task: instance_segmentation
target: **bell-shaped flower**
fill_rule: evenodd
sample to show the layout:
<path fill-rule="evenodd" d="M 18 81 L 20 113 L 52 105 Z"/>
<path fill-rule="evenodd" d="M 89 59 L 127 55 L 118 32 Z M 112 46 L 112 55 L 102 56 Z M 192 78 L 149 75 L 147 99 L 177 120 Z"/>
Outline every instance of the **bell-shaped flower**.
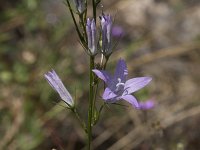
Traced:
<path fill-rule="evenodd" d="M 111 15 L 106 15 L 102 14 L 104 15 L 100 16 L 101 27 L 102 43 L 102 53 L 106 56 L 110 54 L 111 54 L 112 50 L 111 44 L 111 40 L 112 26 L 112 19 Z"/>
<path fill-rule="evenodd" d="M 110 103 L 114 103 L 122 99 L 130 103 L 134 107 L 140 109 L 140 106 L 138 102 L 134 96 L 132 95 L 131 94 L 146 86 L 152 79 L 151 77 L 142 77 L 132 78 L 128 80 L 127 79 L 128 72 L 126 64 L 124 60 L 122 59 L 120 59 L 117 64 L 116 70 L 114 76 L 110 75 L 109 73 L 104 70 L 100 70 L 94 69 L 93 72 L 101 79 L 105 82 L 107 86 L 104 92 L 102 97 L 105 101 L 106 102 Z"/>
<path fill-rule="evenodd" d="M 79 13 L 83 13 L 85 9 L 85 0 L 74 0 L 75 5 L 77 10 L 78 10 Z"/>
<path fill-rule="evenodd" d="M 74 106 L 74 102 L 72 97 L 68 91 L 63 84 L 59 77 L 53 69 L 52 71 L 50 71 L 44 75 L 46 79 L 55 91 L 59 94 L 61 98 L 69 107 L 73 107 Z"/>
<path fill-rule="evenodd" d="M 90 51 L 91 56 L 92 55 L 96 55 L 97 53 L 97 36 L 96 25 L 94 19 L 92 19 L 92 22 L 88 17 L 86 25 L 86 30 L 88 42 L 88 47 Z"/>

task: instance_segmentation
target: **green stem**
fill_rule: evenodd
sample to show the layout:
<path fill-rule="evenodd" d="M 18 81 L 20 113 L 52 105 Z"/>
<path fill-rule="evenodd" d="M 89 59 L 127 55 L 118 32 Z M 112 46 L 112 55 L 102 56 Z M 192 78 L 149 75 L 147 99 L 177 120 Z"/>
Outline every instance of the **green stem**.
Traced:
<path fill-rule="evenodd" d="M 93 12 L 93 17 L 95 21 L 96 24 L 96 0 L 92 0 Z"/>
<path fill-rule="evenodd" d="M 105 64 L 104 62 L 103 70 L 105 70 L 106 69 L 107 63 L 109 59 L 109 57 L 106 57 Z"/>
<path fill-rule="evenodd" d="M 66 0 L 69 10 L 73 20 L 76 30 L 81 41 L 83 40 L 83 38 L 80 32 L 77 24 L 74 16 L 73 11 L 70 4 L 69 0 Z"/>
<path fill-rule="evenodd" d="M 93 107 L 94 93 L 93 88 L 94 76 L 92 70 L 93 68 L 94 70 L 94 57 L 92 56 L 90 56 L 90 68 L 89 73 L 90 71 L 89 75 L 90 77 L 89 92 L 89 103 L 88 118 L 88 127 L 87 131 L 88 137 L 88 150 L 90 150 L 91 146 L 92 136 L 92 128 L 93 112 Z"/>
<path fill-rule="evenodd" d="M 87 134 L 87 129 L 85 123 L 80 117 L 79 113 L 78 113 L 76 108 L 73 108 L 71 109 L 74 114 L 78 120 L 81 126 L 84 130 Z"/>
<path fill-rule="evenodd" d="M 99 80 L 97 80 L 96 85 L 95 91 L 94 94 L 94 98 L 93 107 L 95 107 L 95 102 L 97 95 L 97 93 L 99 85 Z"/>
<path fill-rule="evenodd" d="M 85 7 L 86 7 L 84 15 L 84 22 L 86 22 L 87 15 L 87 11 L 88 1 L 86 0 L 85 3 Z"/>

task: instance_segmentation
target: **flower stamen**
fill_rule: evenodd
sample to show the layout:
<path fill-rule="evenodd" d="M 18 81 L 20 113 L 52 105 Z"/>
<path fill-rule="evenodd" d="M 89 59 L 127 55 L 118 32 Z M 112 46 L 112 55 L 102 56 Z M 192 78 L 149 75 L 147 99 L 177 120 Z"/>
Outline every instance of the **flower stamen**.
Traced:
<path fill-rule="evenodd" d="M 125 83 L 121 82 L 121 78 L 116 79 L 118 80 L 118 83 L 116 84 L 116 88 L 115 92 L 117 92 L 124 87 Z"/>

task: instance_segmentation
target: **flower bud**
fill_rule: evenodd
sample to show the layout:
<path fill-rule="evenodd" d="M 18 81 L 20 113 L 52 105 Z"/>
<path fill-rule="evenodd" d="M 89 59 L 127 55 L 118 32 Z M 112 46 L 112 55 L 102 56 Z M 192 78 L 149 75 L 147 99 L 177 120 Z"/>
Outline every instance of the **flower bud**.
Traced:
<path fill-rule="evenodd" d="M 83 13 L 85 9 L 85 4 L 84 0 L 74 0 L 75 5 L 77 10 L 78 10 L 79 13 Z"/>
<path fill-rule="evenodd" d="M 91 22 L 89 18 L 87 19 L 86 30 L 88 43 L 88 47 L 90 51 L 91 54 L 93 55 L 97 54 L 97 38 L 96 29 L 96 25 L 94 20 L 93 18 Z"/>
<path fill-rule="evenodd" d="M 110 15 L 106 15 L 102 14 L 104 15 L 100 16 L 101 24 L 102 40 L 102 52 L 104 55 L 108 55 L 112 52 L 111 43 L 111 37 L 112 21 L 112 17 Z"/>
<path fill-rule="evenodd" d="M 59 94 L 61 98 L 69 107 L 73 107 L 74 106 L 74 102 L 72 97 L 68 91 L 63 84 L 61 80 L 54 70 L 52 70 L 45 74 L 45 77 L 46 79 L 55 91 Z"/>

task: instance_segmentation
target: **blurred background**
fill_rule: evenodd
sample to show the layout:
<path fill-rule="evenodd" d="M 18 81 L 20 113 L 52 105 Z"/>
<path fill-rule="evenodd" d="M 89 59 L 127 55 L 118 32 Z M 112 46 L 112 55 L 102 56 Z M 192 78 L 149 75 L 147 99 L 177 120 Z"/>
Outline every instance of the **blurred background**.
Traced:
<path fill-rule="evenodd" d="M 103 8 L 105 13 L 110 13 L 115 16 L 115 21 L 113 35 L 114 41 L 119 41 L 116 51 L 112 56 L 108 65 L 108 70 L 113 71 L 118 58 L 126 58 L 130 77 L 143 76 L 152 76 L 153 80 L 149 86 L 135 94 L 142 101 L 149 99 L 155 100 L 156 104 L 154 109 L 146 111 L 136 110 L 130 107 L 122 107 L 111 105 L 103 111 L 100 121 L 94 129 L 93 140 L 94 150 L 200 150 L 200 144 L 200 59 L 200 0 L 194 0 L 103 0 L 98 9 L 98 16 Z M 44 78 L 44 73 L 54 68 L 59 75 L 70 92 L 77 97 L 77 101 L 82 117 L 86 119 L 88 88 L 88 58 L 80 44 L 68 10 L 62 0 L 9 0 L 0 2 L 0 124 L 0 149 L 5 150 L 48 150 L 52 149 L 63 150 L 74 150 L 85 149 L 85 134 L 72 114 L 61 103 L 58 94 L 50 87 Z"/>

